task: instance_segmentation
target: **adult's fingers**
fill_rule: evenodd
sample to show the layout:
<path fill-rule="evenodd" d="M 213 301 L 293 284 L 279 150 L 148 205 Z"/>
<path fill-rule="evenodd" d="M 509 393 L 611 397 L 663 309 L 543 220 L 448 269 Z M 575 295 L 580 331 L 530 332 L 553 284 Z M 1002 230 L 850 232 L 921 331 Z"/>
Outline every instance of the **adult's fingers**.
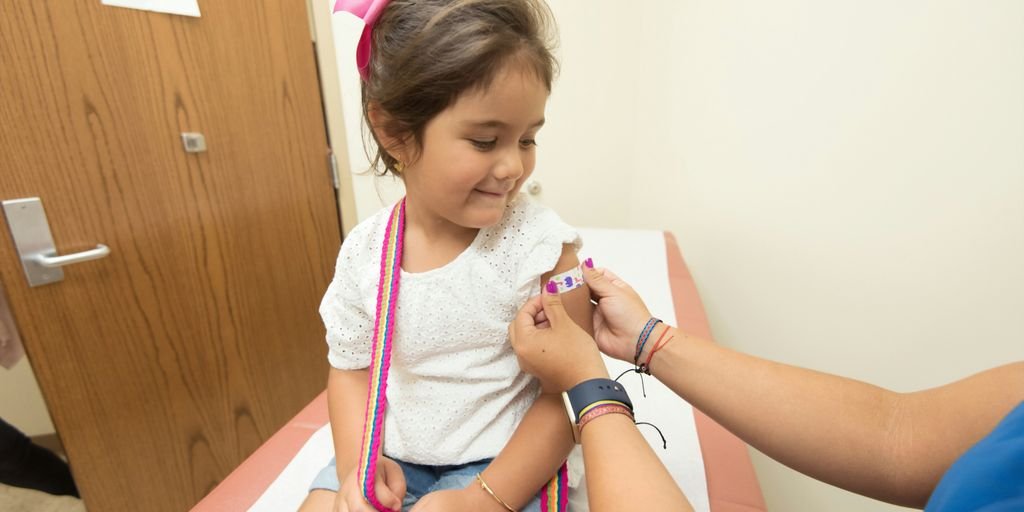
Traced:
<path fill-rule="evenodd" d="M 519 336 L 527 336 L 536 330 L 536 324 L 535 319 L 539 314 L 543 312 L 543 307 L 540 296 L 529 299 L 519 310 L 509 326 L 509 333 L 511 341 L 515 345 Z"/>
<path fill-rule="evenodd" d="M 632 287 L 625 281 L 615 273 L 609 269 L 602 269 L 604 277 L 609 280 L 614 287 L 622 289 L 631 290 L 632 292 Z"/>
<path fill-rule="evenodd" d="M 518 316 L 524 316 L 523 321 L 532 320 L 536 319 L 538 316 L 543 314 L 543 305 L 541 301 L 542 300 L 540 296 L 534 296 L 527 300 L 527 302 L 520 308 Z"/>
<path fill-rule="evenodd" d="M 543 310 L 549 322 L 553 328 L 557 328 L 563 321 L 572 321 L 565 309 L 560 295 L 557 291 L 557 287 L 553 285 L 553 282 L 549 282 L 541 296 L 541 301 L 543 306 Z"/>
<path fill-rule="evenodd" d="M 604 298 L 619 295 L 636 295 L 636 293 L 629 284 L 609 269 L 603 268 L 591 269 L 593 268 L 584 268 L 584 275 L 585 281 L 589 287 L 592 299 L 598 302 Z"/>
<path fill-rule="evenodd" d="M 545 313 L 542 309 L 534 318 L 536 327 L 541 328 L 550 327 L 550 324 Z"/>
<path fill-rule="evenodd" d="M 621 292 L 621 290 L 613 284 L 613 280 L 609 277 L 610 271 L 602 268 L 593 268 L 583 267 L 584 280 L 590 291 L 592 298 L 597 301 L 601 299 Z"/>

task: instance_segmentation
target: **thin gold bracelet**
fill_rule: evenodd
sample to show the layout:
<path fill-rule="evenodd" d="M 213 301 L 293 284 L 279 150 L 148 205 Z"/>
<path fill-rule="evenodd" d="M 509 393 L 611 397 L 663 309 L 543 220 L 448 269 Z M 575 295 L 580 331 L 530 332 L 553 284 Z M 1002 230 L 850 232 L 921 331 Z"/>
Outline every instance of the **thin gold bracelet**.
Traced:
<path fill-rule="evenodd" d="M 510 512 L 517 512 L 494 493 L 483 479 L 481 473 L 477 473 L 476 477 L 480 484 L 482 488 L 489 494 L 501 505 Z"/>

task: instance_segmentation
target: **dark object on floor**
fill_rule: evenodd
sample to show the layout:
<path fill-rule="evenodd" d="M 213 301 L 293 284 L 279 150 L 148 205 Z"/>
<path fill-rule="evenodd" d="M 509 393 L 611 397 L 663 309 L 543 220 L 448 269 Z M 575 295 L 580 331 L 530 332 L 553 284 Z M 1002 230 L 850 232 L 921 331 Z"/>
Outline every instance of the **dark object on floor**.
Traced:
<path fill-rule="evenodd" d="M 23 433 L 0 418 L 0 482 L 12 486 L 33 489 L 56 495 L 69 495 L 78 497 L 78 492 L 67 463 L 50 451 L 35 444 Z"/>

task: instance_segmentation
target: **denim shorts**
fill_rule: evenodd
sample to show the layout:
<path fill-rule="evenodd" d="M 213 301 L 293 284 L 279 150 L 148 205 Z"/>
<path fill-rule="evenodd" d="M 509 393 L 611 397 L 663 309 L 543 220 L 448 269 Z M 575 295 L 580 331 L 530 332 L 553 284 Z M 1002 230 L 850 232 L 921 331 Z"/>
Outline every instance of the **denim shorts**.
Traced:
<path fill-rule="evenodd" d="M 407 491 L 403 501 L 402 511 L 407 511 L 422 497 L 428 493 L 441 490 L 465 488 L 475 480 L 475 476 L 486 468 L 490 463 L 492 459 L 488 459 L 459 465 L 439 466 L 431 466 L 409 463 L 394 459 L 397 464 L 402 468 L 406 482 Z M 323 489 L 337 492 L 340 485 L 337 475 L 336 462 L 333 457 L 328 465 L 316 476 L 309 490 Z M 537 495 L 532 501 L 520 510 L 524 512 L 540 512 L 540 499 Z"/>

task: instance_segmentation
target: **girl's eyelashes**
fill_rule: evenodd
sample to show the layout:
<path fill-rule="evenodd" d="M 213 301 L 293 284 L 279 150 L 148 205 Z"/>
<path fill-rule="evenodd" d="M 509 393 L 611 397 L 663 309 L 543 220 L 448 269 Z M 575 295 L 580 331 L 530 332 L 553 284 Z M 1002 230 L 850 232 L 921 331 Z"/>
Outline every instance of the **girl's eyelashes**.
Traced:
<path fill-rule="evenodd" d="M 482 151 L 487 151 L 492 149 L 496 146 L 497 138 L 489 140 L 468 139 L 475 148 Z"/>
<path fill-rule="evenodd" d="M 498 139 L 496 138 L 485 140 L 469 138 L 468 140 L 477 150 L 484 151 L 489 151 L 494 149 L 497 145 Z M 537 141 L 533 138 L 519 139 L 519 145 L 524 149 L 528 149 L 531 147 L 537 146 Z"/>

